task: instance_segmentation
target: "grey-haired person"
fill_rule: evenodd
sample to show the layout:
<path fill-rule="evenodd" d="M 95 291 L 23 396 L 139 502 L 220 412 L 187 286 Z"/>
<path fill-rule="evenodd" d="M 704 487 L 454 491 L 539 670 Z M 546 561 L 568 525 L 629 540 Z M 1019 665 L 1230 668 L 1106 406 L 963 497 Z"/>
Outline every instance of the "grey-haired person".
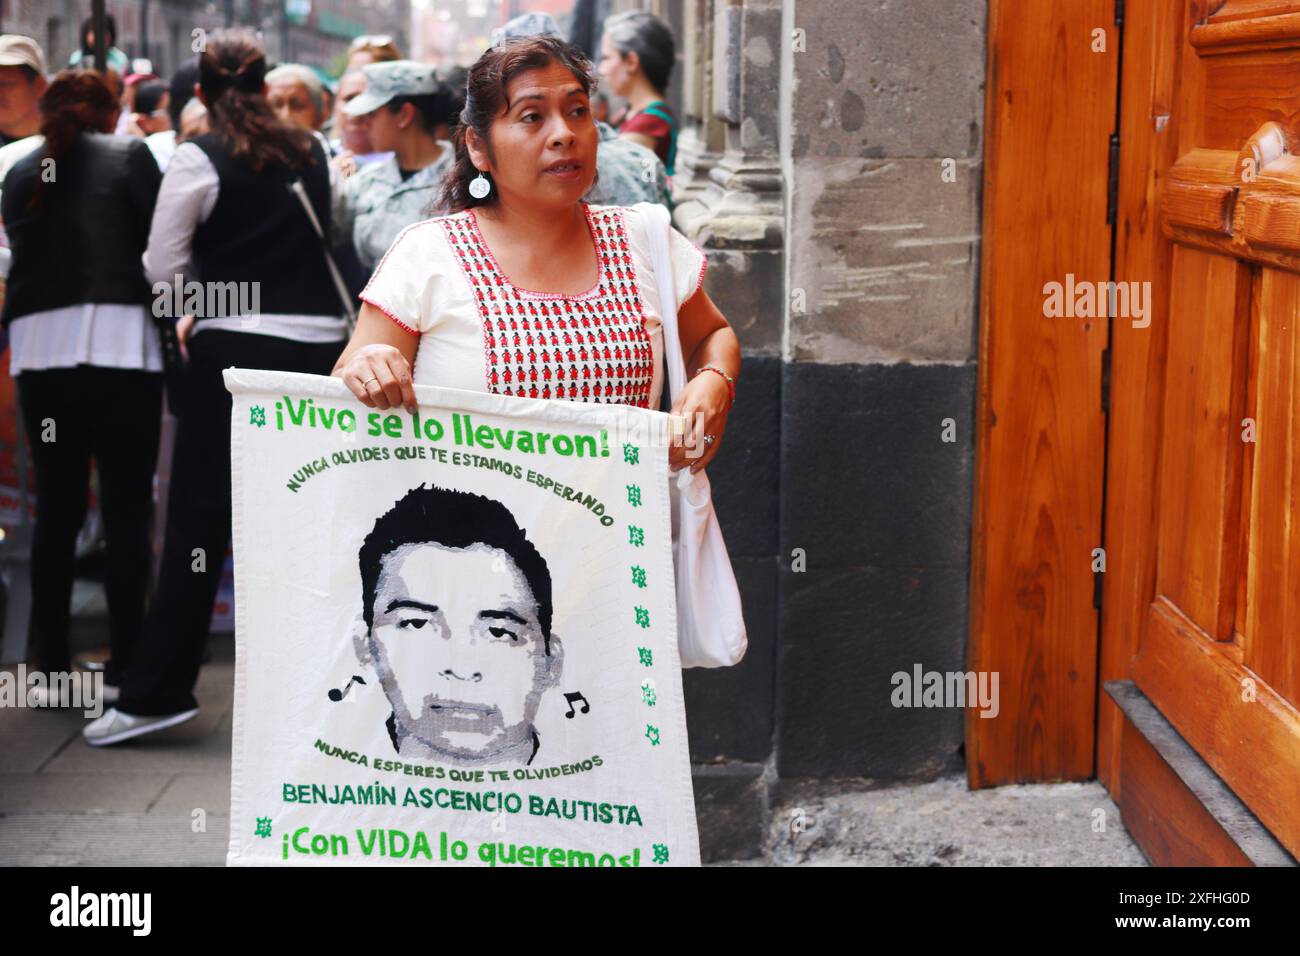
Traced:
<path fill-rule="evenodd" d="M 283 64 L 268 72 L 265 78 L 268 102 L 272 109 L 282 120 L 293 123 L 314 133 L 320 130 L 326 118 L 324 85 L 320 78 L 311 68 L 298 64 Z"/>
<path fill-rule="evenodd" d="M 611 92 L 627 100 L 627 107 L 610 121 L 623 137 L 652 149 L 663 162 L 670 178 L 674 175 L 678 132 L 677 121 L 665 97 L 675 59 L 675 42 L 670 28 L 655 15 L 643 11 L 629 11 L 610 17 L 605 21 L 598 67 Z"/>

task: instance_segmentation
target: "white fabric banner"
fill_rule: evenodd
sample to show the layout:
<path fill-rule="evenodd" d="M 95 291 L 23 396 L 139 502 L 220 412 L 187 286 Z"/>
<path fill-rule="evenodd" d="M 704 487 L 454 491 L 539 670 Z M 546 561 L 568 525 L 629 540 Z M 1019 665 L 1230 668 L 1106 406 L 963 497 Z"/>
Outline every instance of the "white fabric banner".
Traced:
<path fill-rule="evenodd" d="M 279 865 L 644 866 L 700 864 L 677 641 L 668 488 L 666 414 L 626 406 L 525 399 L 452 389 L 417 387 L 418 411 L 367 409 L 336 378 L 228 368 L 224 379 L 232 394 L 232 472 L 237 648 L 229 863 Z"/>

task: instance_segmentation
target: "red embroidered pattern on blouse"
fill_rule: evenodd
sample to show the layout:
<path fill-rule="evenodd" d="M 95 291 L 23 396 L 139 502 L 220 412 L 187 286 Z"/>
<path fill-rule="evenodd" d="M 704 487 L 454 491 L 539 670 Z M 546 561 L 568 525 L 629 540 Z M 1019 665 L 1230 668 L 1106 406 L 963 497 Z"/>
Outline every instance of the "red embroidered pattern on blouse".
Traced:
<path fill-rule="evenodd" d="M 589 291 L 575 295 L 539 293 L 514 287 L 496 262 L 469 209 L 438 220 L 471 288 L 483 326 L 487 391 L 519 397 L 614 403 L 648 407 L 654 368 L 651 347 L 621 209 L 613 206 L 594 211 L 583 202 L 590 232 L 595 242 L 600 264 L 600 278 Z"/>

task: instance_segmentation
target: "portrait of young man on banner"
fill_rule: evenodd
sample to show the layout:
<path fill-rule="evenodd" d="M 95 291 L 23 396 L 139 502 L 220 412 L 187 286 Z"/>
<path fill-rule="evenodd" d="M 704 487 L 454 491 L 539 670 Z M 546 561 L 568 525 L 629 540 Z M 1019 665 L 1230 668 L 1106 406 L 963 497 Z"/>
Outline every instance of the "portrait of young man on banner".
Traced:
<path fill-rule="evenodd" d="M 428 758 L 456 765 L 491 763 L 531 764 L 541 745 L 534 721 L 542 696 L 559 684 L 563 666 L 563 646 L 552 630 L 551 577 L 546 563 L 504 504 L 478 494 L 422 485 L 411 490 L 379 518 L 359 550 L 364 609 L 354 639 L 358 662 L 371 666 L 392 710 L 385 727 L 394 750 L 402 756 Z"/>

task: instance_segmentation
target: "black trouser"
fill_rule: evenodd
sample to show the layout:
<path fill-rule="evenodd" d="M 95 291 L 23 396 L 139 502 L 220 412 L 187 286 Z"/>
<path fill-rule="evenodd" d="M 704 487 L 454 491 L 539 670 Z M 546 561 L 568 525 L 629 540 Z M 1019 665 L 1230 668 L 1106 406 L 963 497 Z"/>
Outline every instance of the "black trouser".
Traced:
<path fill-rule="evenodd" d="M 169 488 L 165 541 L 152 605 L 123 683 L 117 709 L 131 715 L 171 714 L 198 706 L 192 692 L 197 679 L 231 533 L 231 459 L 230 444 L 232 397 L 223 384 L 222 370 L 232 366 L 328 375 L 345 343 L 305 343 L 249 332 L 212 330 L 195 333 L 190 340 L 183 405 L 176 434 Z"/>
<path fill-rule="evenodd" d="M 17 392 L 34 466 L 37 510 L 31 556 L 32 624 L 37 667 L 44 671 L 70 670 L 68 635 L 76 540 L 87 513 L 90 459 L 94 457 L 99 478 L 99 501 L 107 542 L 107 561 L 104 584 L 110 619 L 111 658 L 105 676 L 106 683 L 116 684 L 128 663 L 143 620 L 150 570 L 153 475 L 158 454 L 161 426 L 162 378 L 159 373 L 85 365 L 72 368 L 21 371 L 17 377 Z"/>

